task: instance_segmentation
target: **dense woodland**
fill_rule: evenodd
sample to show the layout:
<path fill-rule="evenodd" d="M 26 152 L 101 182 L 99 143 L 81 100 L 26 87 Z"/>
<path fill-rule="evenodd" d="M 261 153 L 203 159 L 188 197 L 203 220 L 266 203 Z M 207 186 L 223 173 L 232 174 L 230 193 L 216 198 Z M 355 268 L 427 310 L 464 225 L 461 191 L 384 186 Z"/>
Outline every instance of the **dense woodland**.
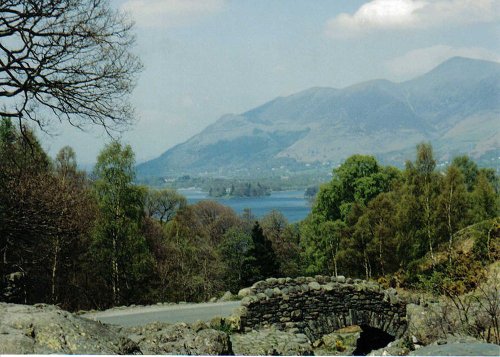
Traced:
<path fill-rule="evenodd" d="M 310 215 L 302 222 L 290 225 L 280 212 L 274 211 L 257 221 L 249 209 L 239 216 L 230 208 L 209 200 L 188 206 L 185 198 L 172 189 L 151 189 L 135 184 L 134 155 L 131 148 L 114 140 L 102 150 L 92 173 L 88 175 L 78 169 L 74 150 L 64 147 L 54 159 L 48 157 L 29 128 L 15 126 L 6 118 L 0 123 L 0 252 L 1 300 L 25 303 L 49 302 L 71 310 L 163 301 L 205 301 L 228 290 L 234 291 L 267 277 L 325 274 L 377 279 L 388 284 L 412 286 L 427 285 L 434 279 L 459 272 L 458 266 L 467 266 L 458 278 L 473 284 L 464 274 L 477 276 L 475 269 L 499 258 L 498 235 L 499 180 L 494 170 L 480 168 L 466 156 L 458 157 L 443 171 L 437 171 L 430 144 L 419 144 L 415 161 L 407 163 L 404 170 L 380 165 L 373 156 L 354 155 L 333 171 L 333 179 L 320 187 Z M 470 256 L 458 258 L 451 254 L 444 264 L 436 254 L 452 247 L 456 236 L 472 224 L 479 234 Z"/>

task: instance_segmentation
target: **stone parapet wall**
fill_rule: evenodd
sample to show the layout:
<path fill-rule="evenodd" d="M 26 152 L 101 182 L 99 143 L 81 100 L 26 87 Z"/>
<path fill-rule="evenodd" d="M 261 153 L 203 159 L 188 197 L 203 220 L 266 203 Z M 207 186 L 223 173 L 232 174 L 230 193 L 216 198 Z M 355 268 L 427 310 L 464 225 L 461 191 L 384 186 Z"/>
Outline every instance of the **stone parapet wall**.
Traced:
<path fill-rule="evenodd" d="M 367 325 L 381 329 L 397 338 L 401 337 L 406 330 L 406 303 L 399 298 L 393 288 L 385 290 L 378 284 L 357 279 L 353 280 L 341 276 L 335 277 L 318 276 L 314 277 L 282 278 L 271 278 L 256 283 L 251 287 L 240 290 L 238 295 L 242 297 L 241 306 L 237 311 L 238 322 L 240 330 L 245 331 L 272 326 L 279 329 L 305 333 L 311 340 L 315 340 L 340 328 L 352 325 Z"/>

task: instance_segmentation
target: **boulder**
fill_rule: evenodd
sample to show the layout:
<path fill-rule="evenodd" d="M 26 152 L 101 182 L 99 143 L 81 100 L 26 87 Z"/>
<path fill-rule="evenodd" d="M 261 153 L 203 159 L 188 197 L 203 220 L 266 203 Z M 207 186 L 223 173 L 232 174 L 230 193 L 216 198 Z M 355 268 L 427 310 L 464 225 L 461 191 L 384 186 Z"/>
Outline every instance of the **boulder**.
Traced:
<path fill-rule="evenodd" d="M 224 302 L 236 300 L 237 298 L 237 296 L 233 295 L 230 291 L 226 291 L 223 295 L 218 301 L 220 302 Z"/>
<path fill-rule="evenodd" d="M 410 341 L 406 338 L 402 338 L 389 343 L 386 347 L 371 351 L 368 355 L 371 356 L 407 356 L 410 352 Z"/>
<path fill-rule="evenodd" d="M 0 354 L 132 354 L 141 353 L 137 344 L 116 331 L 98 322 L 79 317 L 54 306 L 42 304 L 38 304 L 34 306 L 0 303 Z"/>
<path fill-rule="evenodd" d="M 244 298 L 245 297 L 253 294 L 253 292 L 251 288 L 243 288 L 245 289 L 241 289 L 238 293 L 238 297 L 240 298 Z"/>
<path fill-rule="evenodd" d="M 191 326 L 185 323 L 171 324 L 156 322 L 138 327 L 120 328 L 121 332 L 125 334 L 137 343 L 144 354 L 164 354 L 187 355 L 228 355 L 232 354 L 231 343 L 229 337 L 225 332 L 213 329 L 202 323 L 196 323 Z"/>
<path fill-rule="evenodd" d="M 346 328 L 342 330 L 337 330 L 336 332 L 324 335 L 319 339 L 314 342 L 313 346 L 315 347 L 314 351 L 315 355 L 352 355 L 352 352 L 356 349 L 356 345 L 357 341 L 360 336 L 361 329 L 357 325 L 356 328 Z"/>
<path fill-rule="evenodd" d="M 500 346 L 494 344 L 484 343 L 446 343 L 448 344 L 426 346 L 410 353 L 410 355 L 429 356 L 500 356 Z"/>
<path fill-rule="evenodd" d="M 310 282 L 308 285 L 308 287 L 312 290 L 320 290 L 321 288 L 320 284 L 317 282 Z"/>
<path fill-rule="evenodd" d="M 346 281 L 346 280 L 345 276 L 339 275 L 335 278 L 335 280 L 336 282 L 341 283 L 345 283 Z M 333 282 L 333 279 L 332 280 Z"/>
<path fill-rule="evenodd" d="M 253 331 L 243 334 L 235 334 L 231 335 L 231 339 L 233 350 L 236 355 L 285 355 L 289 356 L 300 355 L 313 355 L 312 347 L 308 338 L 304 334 L 288 332 L 272 328 L 268 329 L 262 329 L 257 331 Z"/>

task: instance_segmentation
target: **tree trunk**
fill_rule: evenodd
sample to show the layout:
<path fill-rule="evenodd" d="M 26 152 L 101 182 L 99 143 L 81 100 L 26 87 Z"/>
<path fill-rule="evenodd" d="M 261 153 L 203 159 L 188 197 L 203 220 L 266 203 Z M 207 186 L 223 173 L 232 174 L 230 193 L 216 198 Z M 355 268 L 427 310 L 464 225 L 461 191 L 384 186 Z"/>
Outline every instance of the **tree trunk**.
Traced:
<path fill-rule="evenodd" d="M 112 244 L 113 248 L 112 253 L 112 287 L 113 299 L 113 303 L 115 306 L 119 304 L 119 273 L 117 257 L 117 238 L 115 232 L 113 232 L 112 237 Z"/>
<path fill-rule="evenodd" d="M 383 229 L 381 229 L 383 222 L 382 224 L 382 220 L 379 220 L 379 234 L 378 238 L 379 242 L 378 247 L 379 245 L 379 258 L 381 273 L 383 277 L 385 274 L 385 269 L 384 265 L 383 252 L 382 235 Z"/>
<path fill-rule="evenodd" d="M 365 249 L 364 254 L 364 262 L 365 270 L 366 280 L 369 280 L 370 275 L 369 268 L 369 264 L 367 255 Z"/>
<path fill-rule="evenodd" d="M 379 257 L 381 272 L 382 276 L 386 275 L 385 274 L 383 259 L 382 246 L 382 241 L 380 237 L 379 238 Z"/>
<path fill-rule="evenodd" d="M 451 210 L 453 194 L 453 186 L 451 186 L 448 199 L 447 208 L 447 220 L 449 239 L 449 248 L 448 246 L 449 254 L 449 259 L 450 265 L 452 260 L 451 254 L 452 250 L 453 234 L 451 222 Z"/>
<path fill-rule="evenodd" d="M 430 200 L 429 193 L 427 193 L 425 200 L 425 205 L 426 225 L 426 229 L 429 246 L 429 251 L 431 256 L 431 260 L 433 269 L 435 268 L 435 257 L 433 251 L 433 245 L 431 229 L 430 214 Z"/>
<path fill-rule="evenodd" d="M 55 241 L 54 252 L 52 268 L 51 290 L 51 300 L 54 305 L 57 301 L 56 290 L 57 271 L 58 261 L 60 249 L 60 245 L 59 236 Z"/>

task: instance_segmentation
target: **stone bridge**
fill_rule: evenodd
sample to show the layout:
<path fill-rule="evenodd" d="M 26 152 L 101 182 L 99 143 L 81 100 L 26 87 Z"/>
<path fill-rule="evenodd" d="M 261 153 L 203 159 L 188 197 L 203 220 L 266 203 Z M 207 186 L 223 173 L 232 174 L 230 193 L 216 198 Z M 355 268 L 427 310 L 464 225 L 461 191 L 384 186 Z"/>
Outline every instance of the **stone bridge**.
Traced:
<path fill-rule="evenodd" d="M 378 284 L 357 279 L 353 280 L 342 276 L 335 277 L 321 276 L 316 277 L 280 278 L 271 278 L 256 283 L 251 287 L 240 290 L 239 296 L 243 298 L 235 316 L 241 331 L 245 331 L 272 326 L 281 330 L 289 330 L 304 333 L 313 341 L 326 334 L 331 333 L 338 329 L 352 325 L 366 326 L 379 329 L 398 339 L 403 335 L 407 328 L 406 313 L 406 303 L 398 298 L 394 289 L 385 290 Z"/>

